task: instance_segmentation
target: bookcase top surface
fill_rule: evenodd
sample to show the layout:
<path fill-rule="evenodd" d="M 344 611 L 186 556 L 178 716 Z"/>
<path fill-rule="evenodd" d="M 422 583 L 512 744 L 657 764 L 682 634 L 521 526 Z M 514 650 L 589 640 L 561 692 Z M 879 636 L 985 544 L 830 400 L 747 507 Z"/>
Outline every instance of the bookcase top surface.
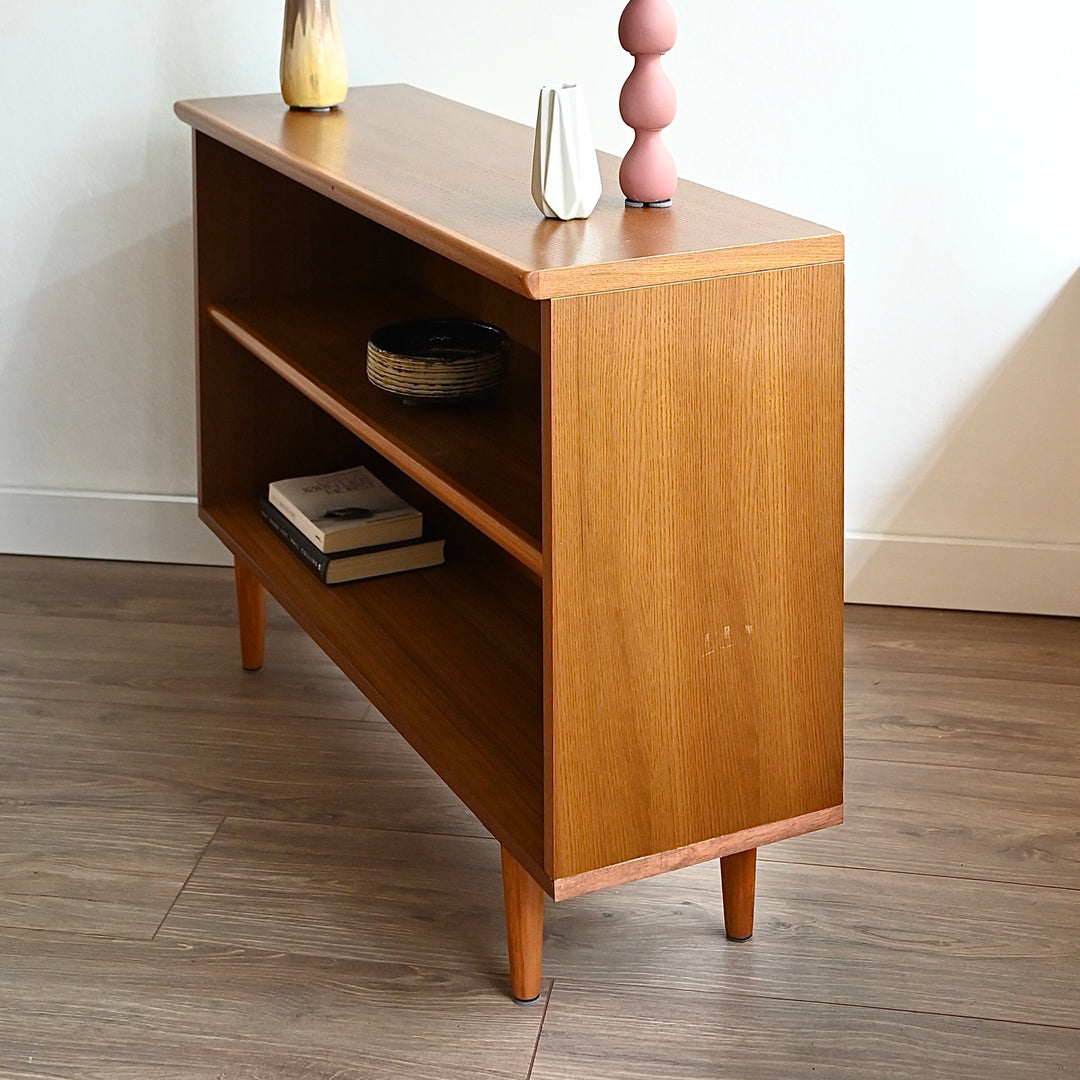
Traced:
<path fill-rule="evenodd" d="M 669 209 L 626 209 L 618 182 L 619 158 L 600 153 L 604 195 L 589 219 L 563 222 L 543 218 L 530 197 L 534 129 L 405 85 L 353 87 L 343 107 L 323 113 L 289 110 L 278 93 L 177 102 L 176 114 L 193 128 L 351 208 L 369 218 L 527 297 L 545 299 L 843 260 L 843 236 L 831 229 L 683 180 Z"/>

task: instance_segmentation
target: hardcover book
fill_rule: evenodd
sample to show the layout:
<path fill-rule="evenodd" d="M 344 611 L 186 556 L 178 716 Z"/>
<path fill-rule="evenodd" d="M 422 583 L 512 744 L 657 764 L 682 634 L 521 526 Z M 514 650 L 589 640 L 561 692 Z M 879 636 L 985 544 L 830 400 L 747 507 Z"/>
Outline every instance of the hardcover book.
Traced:
<path fill-rule="evenodd" d="M 321 580 L 331 585 L 443 564 L 444 560 L 444 539 L 425 535 L 414 539 L 358 548 L 332 554 L 321 551 L 264 497 L 260 502 L 260 511 L 264 520 L 273 530 Z"/>
<path fill-rule="evenodd" d="M 361 466 L 326 474 L 284 479 L 269 484 L 268 499 L 318 550 L 327 553 L 336 553 L 358 548 L 415 539 L 422 535 L 422 515 L 377 479 L 366 467 Z"/>

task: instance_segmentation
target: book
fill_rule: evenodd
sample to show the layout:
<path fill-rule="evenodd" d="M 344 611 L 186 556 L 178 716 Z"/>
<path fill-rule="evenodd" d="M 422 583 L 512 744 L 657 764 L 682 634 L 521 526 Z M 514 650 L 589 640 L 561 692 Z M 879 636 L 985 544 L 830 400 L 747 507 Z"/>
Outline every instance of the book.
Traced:
<path fill-rule="evenodd" d="M 361 466 L 326 474 L 291 478 L 272 482 L 268 491 L 268 500 L 321 551 L 334 554 L 356 548 L 415 539 L 421 536 L 423 526 L 422 515 L 375 477 L 366 467 Z"/>
<path fill-rule="evenodd" d="M 262 518 L 270 527 L 322 581 L 330 585 L 439 565 L 444 562 L 444 539 L 429 535 L 407 540 L 331 553 L 321 551 L 264 497 L 259 502 Z"/>

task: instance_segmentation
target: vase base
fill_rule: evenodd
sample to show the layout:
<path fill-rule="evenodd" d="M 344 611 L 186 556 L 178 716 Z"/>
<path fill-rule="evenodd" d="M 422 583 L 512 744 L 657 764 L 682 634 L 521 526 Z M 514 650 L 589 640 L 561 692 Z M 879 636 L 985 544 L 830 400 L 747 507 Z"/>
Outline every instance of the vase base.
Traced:
<path fill-rule="evenodd" d="M 646 202 L 634 200 L 630 198 L 625 198 L 625 206 L 628 208 L 669 208 L 673 205 L 671 197 L 665 200 Z"/>
<path fill-rule="evenodd" d="M 290 111 L 327 113 L 331 112 L 337 106 L 307 106 L 289 105 Z"/>

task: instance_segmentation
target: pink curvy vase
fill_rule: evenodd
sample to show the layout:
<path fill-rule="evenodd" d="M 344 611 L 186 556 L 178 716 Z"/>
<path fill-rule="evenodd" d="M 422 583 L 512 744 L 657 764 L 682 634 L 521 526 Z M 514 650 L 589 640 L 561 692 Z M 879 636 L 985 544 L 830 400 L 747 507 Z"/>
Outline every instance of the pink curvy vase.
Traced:
<path fill-rule="evenodd" d="M 620 184 L 629 206 L 669 206 L 677 184 L 675 162 L 661 139 L 661 131 L 673 121 L 676 110 L 675 89 L 661 66 L 661 57 L 675 45 L 677 32 L 675 16 L 667 0 L 630 0 L 623 11 L 619 25 L 619 40 L 623 48 L 635 57 L 634 67 L 623 87 L 620 97 L 620 113 L 625 123 L 635 131 L 635 138 L 621 165 Z"/>

